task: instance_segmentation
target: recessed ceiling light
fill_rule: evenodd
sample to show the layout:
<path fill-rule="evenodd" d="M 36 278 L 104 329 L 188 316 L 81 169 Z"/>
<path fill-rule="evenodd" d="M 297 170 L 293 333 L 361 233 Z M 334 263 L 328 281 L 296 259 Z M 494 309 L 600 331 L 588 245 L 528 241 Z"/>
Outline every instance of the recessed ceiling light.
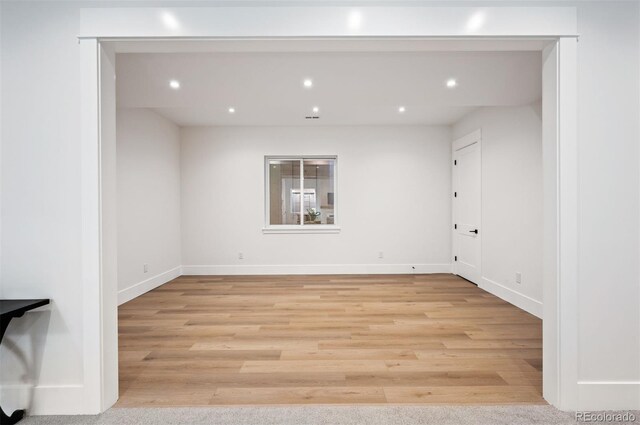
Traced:
<path fill-rule="evenodd" d="M 401 106 L 398 108 L 398 112 L 400 113 L 404 113 L 406 110 L 407 109 L 403 106 Z"/>
<path fill-rule="evenodd" d="M 180 87 L 180 82 L 177 80 L 170 80 L 169 84 L 172 89 L 179 89 Z"/>
<path fill-rule="evenodd" d="M 312 109 L 313 113 L 317 113 L 319 112 L 319 108 L 316 106 L 315 105 Z"/>
<path fill-rule="evenodd" d="M 453 88 L 457 86 L 457 82 L 456 79 L 450 78 L 452 79 L 447 80 L 446 85 L 449 88 Z"/>
<path fill-rule="evenodd" d="M 310 79 L 305 79 L 303 82 L 303 86 L 306 88 L 311 88 L 313 85 L 313 81 Z"/>
<path fill-rule="evenodd" d="M 235 108 L 233 107 L 229 107 L 228 110 L 228 112 L 232 114 L 235 113 Z"/>

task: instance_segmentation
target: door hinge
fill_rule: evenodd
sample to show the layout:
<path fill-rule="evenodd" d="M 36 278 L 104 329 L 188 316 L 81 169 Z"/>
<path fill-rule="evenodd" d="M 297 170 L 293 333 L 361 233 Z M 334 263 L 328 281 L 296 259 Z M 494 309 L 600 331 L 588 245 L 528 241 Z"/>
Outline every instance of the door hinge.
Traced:
<path fill-rule="evenodd" d="M 454 192 L 454 197 L 457 197 L 457 192 Z"/>
<path fill-rule="evenodd" d="M 457 165 L 457 160 L 454 160 L 454 165 Z"/>
<path fill-rule="evenodd" d="M 454 229 L 457 229 L 457 224 L 454 224 Z"/>
<path fill-rule="evenodd" d="M 457 261 L 457 256 L 454 256 L 454 261 Z"/>

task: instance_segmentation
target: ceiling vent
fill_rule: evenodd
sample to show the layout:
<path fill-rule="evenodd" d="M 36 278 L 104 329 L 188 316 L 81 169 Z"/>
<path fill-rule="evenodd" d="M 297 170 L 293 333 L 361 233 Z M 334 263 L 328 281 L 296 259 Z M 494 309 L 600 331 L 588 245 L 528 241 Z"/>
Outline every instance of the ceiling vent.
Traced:
<path fill-rule="evenodd" d="M 310 116 L 306 116 L 305 119 L 310 120 L 319 119 L 320 117 L 316 115 L 312 115 Z"/>

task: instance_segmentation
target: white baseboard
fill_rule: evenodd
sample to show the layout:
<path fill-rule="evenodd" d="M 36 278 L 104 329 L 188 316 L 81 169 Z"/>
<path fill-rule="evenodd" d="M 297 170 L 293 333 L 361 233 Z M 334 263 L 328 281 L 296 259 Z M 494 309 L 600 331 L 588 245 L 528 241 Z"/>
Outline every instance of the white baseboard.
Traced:
<path fill-rule="evenodd" d="M 578 410 L 589 411 L 614 410 L 640 410 L 640 381 L 578 381 Z"/>
<path fill-rule="evenodd" d="M 141 295 L 182 275 L 182 266 L 179 266 L 140 282 L 118 292 L 118 306 L 133 299 Z"/>
<path fill-rule="evenodd" d="M 131 286 L 118 292 L 118 306 L 182 275 L 249 275 L 328 274 L 418 274 L 451 273 L 451 264 L 335 264 L 333 265 L 199 265 L 179 266 Z"/>
<path fill-rule="evenodd" d="M 451 264 L 326 264 L 324 265 L 192 265 L 182 266 L 183 275 L 268 275 L 315 274 L 416 274 L 451 273 Z"/>
<path fill-rule="evenodd" d="M 482 289 L 516 306 L 539 318 L 542 318 L 542 303 L 536 300 L 498 283 L 492 280 L 482 277 L 479 286 Z"/>
<path fill-rule="evenodd" d="M 0 399 L 2 399 L 2 406 L 6 414 L 11 414 L 15 410 L 22 409 L 26 409 L 27 415 L 33 416 L 40 415 L 70 415 L 87 414 L 85 407 L 85 395 L 84 386 L 80 384 L 76 385 L 58 385 L 54 386 L 40 385 L 33 387 L 27 384 L 3 384 L 0 388 Z"/>

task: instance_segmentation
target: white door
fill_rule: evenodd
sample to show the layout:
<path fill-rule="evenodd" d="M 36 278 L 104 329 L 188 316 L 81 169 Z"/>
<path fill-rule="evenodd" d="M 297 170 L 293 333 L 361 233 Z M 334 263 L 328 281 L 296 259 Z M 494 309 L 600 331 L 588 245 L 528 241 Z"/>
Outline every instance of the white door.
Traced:
<path fill-rule="evenodd" d="M 481 152 L 480 148 L 481 140 L 480 130 L 454 141 L 453 146 L 453 189 L 454 193 L 453 202 L 453 221 L 454 225 L 453 234 L 453 269 L 454 273 L 474 283 L 479 284 L 481 275 L 480 269 L 481 259 L 481 231 L 480 225 L 481 209 Z"/>

